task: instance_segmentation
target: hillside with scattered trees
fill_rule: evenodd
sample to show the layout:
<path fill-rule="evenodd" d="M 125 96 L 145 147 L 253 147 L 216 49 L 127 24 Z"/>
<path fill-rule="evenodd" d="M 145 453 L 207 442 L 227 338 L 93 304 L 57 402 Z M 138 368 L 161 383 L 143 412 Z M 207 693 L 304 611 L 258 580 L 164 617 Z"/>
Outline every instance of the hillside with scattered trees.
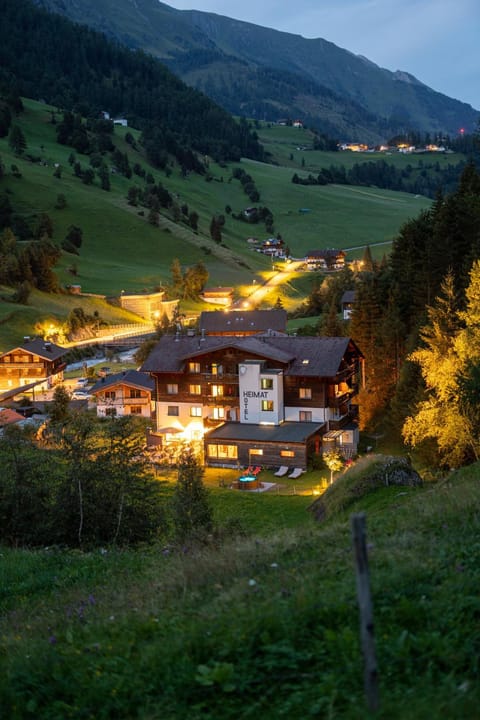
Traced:
<path fill-rule="evenodd" d="M 0 88 L 33 98 L 41 98 L 59 108 L 77 112 L 85 116 L 96 117 L 105 109 L 113 116 L 125 116 L 134 126 L 143 130 L 152 161 L 156 161 L 155 153 L 170 153 L 189 169 L 202 171 L 203 166 L 195 154 L 210 155 L 217 159 L 238 159 L 243 156 L 261 159 L 264 151 L 246 122 L 238 123 L 226 112 L 200 92 L 189 87 L 176 77 L 158 60 L 140 51 L 134 52 L 107 38 L 103 34 L 76 24 L 59 15 L 49 14 L 28 0 L 3 0 L 2 5 L 2 21 L 0 25 Z"/>

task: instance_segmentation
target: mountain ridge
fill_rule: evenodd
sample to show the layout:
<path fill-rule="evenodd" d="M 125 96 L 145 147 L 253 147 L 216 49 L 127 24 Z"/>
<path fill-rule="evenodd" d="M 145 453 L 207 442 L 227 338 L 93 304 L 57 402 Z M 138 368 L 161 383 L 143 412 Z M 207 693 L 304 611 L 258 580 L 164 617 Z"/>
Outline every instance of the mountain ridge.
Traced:
<path fill-rule="evenodd" d="M 216 14 L 195 10 L 177 10 L 157 0 L 116 0 L 36 0 L 44 7 L 95 27 L 130 47 L 152 53 L 189 84 L 199 89 L 233 114 L 274 121 L 282 117 L 300 117 L 310 126 L 338 138 L 347 139 L 360 138 L 370 142 L 381 141 L 392 135 L 412 130 L 437 134 L 456 134 L 461 126 L 469 133 L 476 125 L 478 114 L 469 104 L 448 97 L 430 88 L 413 75 L 402 70 L 390 71 L 365 58 L 322 38 L 309 39 Z"/>

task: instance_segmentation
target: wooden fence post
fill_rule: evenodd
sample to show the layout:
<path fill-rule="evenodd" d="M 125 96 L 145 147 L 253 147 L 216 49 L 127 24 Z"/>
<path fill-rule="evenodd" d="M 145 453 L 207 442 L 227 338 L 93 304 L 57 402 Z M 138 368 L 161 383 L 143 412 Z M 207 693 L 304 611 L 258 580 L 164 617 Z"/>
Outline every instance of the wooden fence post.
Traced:
<path fill-rule="evenodd" d="M 376 712 L 379 706 L 378 683 L 378 675 L 375 650 L 373 611 L 371 596 L 368 560 L 366 544 L 366 517 L 364 512 L 351 515 L 351 525 L 354 548 L 357 594 L 360 618 L 360 632 L 362 649 L 364 661 L 364 687 L 368 709 L 372 712 Z"/>

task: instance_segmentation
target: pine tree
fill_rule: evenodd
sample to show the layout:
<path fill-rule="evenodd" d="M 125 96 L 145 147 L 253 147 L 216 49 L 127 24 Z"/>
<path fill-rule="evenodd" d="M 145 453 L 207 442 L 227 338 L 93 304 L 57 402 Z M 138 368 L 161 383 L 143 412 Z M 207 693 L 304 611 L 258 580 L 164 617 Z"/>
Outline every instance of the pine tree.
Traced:
<path fill-rule="evenodd" d="M 176 538 L 180 541 L 199 539 L 213 529 L 213 513 L 209 502 L 208 493 L 203 483 L 203 469 L 192 448 L 188 447 L 181 452 L 178 461 L 178 478 L 171 504 Z"/>
<path fill-rule="evenodd" d="M 21 129 L 18 125 L 13 125 L 10 131 L 8 138 L 8 142 L 9 146 L 15 154 L 20 155 L 23 153 L 27 146 L 26 140 L 24 135 Z"/>

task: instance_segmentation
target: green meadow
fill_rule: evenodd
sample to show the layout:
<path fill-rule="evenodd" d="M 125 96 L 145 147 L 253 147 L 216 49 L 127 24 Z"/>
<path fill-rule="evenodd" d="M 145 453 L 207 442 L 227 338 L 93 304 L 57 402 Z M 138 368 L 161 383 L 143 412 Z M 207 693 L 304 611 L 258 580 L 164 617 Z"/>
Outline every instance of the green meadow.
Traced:
<path fill-rule="evenodd" d="M 420 487 L 385 487 L 371 491 L 360 475 L 352 481 L 346 473 L 320 498 L 330 510 L 328 521 L 316 522 L 310 510 L 312 496 L 242 493 L 214 487 L 214 477 L 208 480 L 218 531 L 209 543 L 198 547 L 176 547 L 165 542 L 134 549 L 107 547 L 85 552 L 48 548 L 37 550 L 0 548 L 0 706 L 10 720 L 63 720 L 68 717 L 125 720 L 237 720 L 295 718 L 406 720 L 477 718 L 480 705 L 478 599 L 480 557 L 478 504 L 480 500 L 477 464 Z M 350 523 L 351 514 L 365 511 L 380 704 L 375 714 L 368 710 L 363 687 L 363 669 Z"/>
<path fill-rule="evenodd" d="M 83 229 L 83 243 L 78 257 L 64 252 L 57 268 L 61 285 L 80 284 L 83 292 L 116 297 L 123 291 L 136 292 L 168 284 L 172 260 L 178 257 L 184 268 L 201 260 L 207 265 L 210 285 L 234 286 L 241 297 L 252 282 L 265 280 L 272 268 L 270 259 L 252 250 L 246 239 L 254 235 L 261 242 L 269 236 L 263 224 L 251 225 L 233 217 L 251 204 L 239 181 L 232 179 L 232 168 L 209 162 L 208 177 L 191 174 L 183 177 L 178 166 L 169 167 L 169 176 L 150 167 L 143 154 L 137 130 L 127 128 L 136 141 L 136 150 L 125 141 L 126 129 L 115 125 L 114 142 L 122 152 L 127 152 L 131 167 L 137 162 L 167 188 L 179 206 L 199 214 L 198 232 L 193 232 L 186 222 L 174 222 L 171 212 L 161 213 L 158 228 L 147 223 L 148 210 L 127 204 L 127 191 L 132 185 L 142 187 L 144 181 L 134 174 L 129 180 L 118 174 L 111 174 L 111 192 L 101 190 L 96 179 L 95 185 L 85 185 L 74 174 L 68 160 L 72 148 L 57 144 L 52 116 L 59 122 L 62 114 L 39 102 L 24 100 L 25 112 L 15 119 L 24 133 L 27 143 L 25 154 L 19 157 L 13 155 L 5 138 L 0 139 L 0 157 L 6 171 L 0 187 L 7 192 L 15 213 L 33 224 L 40 213 L 48 213 L 54 224 L 53 242 L 60 244 L 71 224 L 78 225 Z M 375 257 L 382 258 L 403 222 L 415 216 L 431 203 L 427 198 L 377 189 L 340 186 L 307 187 L 291 184 L 292 168 L 284 159 L 289 143 L 297 143 L 298 131 L 293 128 L 265 128 L 259 133 L 272 156 L 272 164 L 242 160 L 241 167 L 251 175 L 260 193 L 259 205 L 267 206 L 273 213 L 275 232 L 281 234 L 294 257 L 301 258 L 311 248 L 338 247 L 348 250 L 347 259 L 358 259 L 368 243 Z M 52 312 L 57 318 L 65 317 L 71 307 L 71 299 L 61 294 L 56 309 L 39 293 L 33 293 L 26 307 L 7 302 L 11 293 L 4 291 L 0 303 L 0 345 L 7 345 L 16 337 L 33 332 L 33 325 Z M 288 310 L 300 304 L 311 287 L 312 276 L 298 273 L 281 292 Z M 308 155 L 308 171 L 319 170 L 322 166 L 349 160 L 349 153 L 320 153 L 311 151 Z M 209 232 L 211 217 L 219 214 L 226 216 L 221 245 L 212 242 Z M 102 317 L 112 317 L 112 321 L 123 322 L 126 317 L 116 309 L 102 308 Z M 206 309 L 201 303 L 185 303 L 186 311 Z M 62 209 L 56 208 L 58 194 L 65 195 L 67 206 Z M 77 155 L 83 168 L 88 167 L 88 156 Z M 61 178 L 53 177 L 56 163 L 61 166 Z M 16 165 L 22 177 L 13 177 L 11 165 Z M 87 303 L 85 298 L 74 298 L 74 306 Z"/>

